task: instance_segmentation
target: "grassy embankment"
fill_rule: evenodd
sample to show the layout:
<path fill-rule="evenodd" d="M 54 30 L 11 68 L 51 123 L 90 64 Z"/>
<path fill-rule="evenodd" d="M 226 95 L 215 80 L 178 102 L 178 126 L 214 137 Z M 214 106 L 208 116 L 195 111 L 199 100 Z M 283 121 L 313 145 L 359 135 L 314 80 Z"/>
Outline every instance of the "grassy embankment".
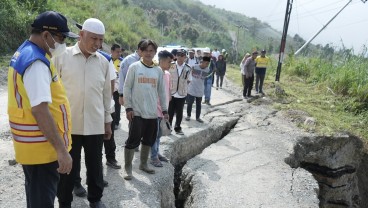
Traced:
<path fill-rule="evenodd" d="M 279 83 L 275 83 L 275 74 L 277 66 L 277 61 L 273 60 L 271 65 L 268 69 L 264 87 L 267 95 L 277 102 L 273 104 L 276 109 L 283 110 L 287 110 L 291 109 L 304 111 L 316 119 L 316 124 L 315 128 L 311 128 L 302 124 L 299 126 L 305 129 L 315 131 L 323 135 L 332 135 L 337 132 L 349 132 L 368 140 L 368 130 L 366 127 L 368 123 L 368 61 L 365 57 L 356 56 L 344 60 L 336 58 L 333 62 L 318 58 L 299 58 L 289 57 L 283 64 L 281 75 L 281 79 Z M 229 68 L 226 76 L 240 86 L 241 80 L 238 66 L 232 65 Z M 279 102 L 280 96 L 275 94 L 275 85 L 279 85 L 285 91 L 285 95 L 281 95 L 283 102 Z"/>

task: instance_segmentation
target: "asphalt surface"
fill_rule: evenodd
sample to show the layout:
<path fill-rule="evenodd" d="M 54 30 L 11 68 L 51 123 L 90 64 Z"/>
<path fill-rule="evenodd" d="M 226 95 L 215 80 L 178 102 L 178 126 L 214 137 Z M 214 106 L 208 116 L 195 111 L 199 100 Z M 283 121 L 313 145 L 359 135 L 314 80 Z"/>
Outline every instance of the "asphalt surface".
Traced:
<path fill-rule="evenodd" d="M 170 158 L 172 163 L 165 163 L 163 168 L 155 168 L 156 174 L 150 175 L 138 170 L 139 160 L 139 153 L 136 153 L 133 163 L 133 181 L 127 181 L 123 179 L 124 169 L 116 170 L 104 165 L 104 179 L 109 182 L 109 186 L 105 188 L 102 200 L 107 207 L 174 207 L 174 164 L 189 160 L 183 169 L 183 182 L 189 182 L 192 188 L 185 207 L 318 207 L 318 201 L 317 197 L 318 185 L 310 174 L 302 169 L 292 169 L 283 160 L 291 154 L 298 137 L 305 134 L 267 104 L 271 102 L 265 97 L 249 103 L 242 99 L 237 89 L 229 83 L 225 82 L 225 89 L 217 90 L 213 87 L 212 106 L 203 105 L 202 115 L 205 123 L 201 124 L 194 120 L 183 121 L 182 125 L 185 135 L 181 136 L 174 134 L 161 138 L 161 153 Z M 14 158 L 11 139 L 2 135 L 0 139 L 0 151 L 2 159 L 0 165 L 0 207 L 26 207 L 23 173 L 20 165 L 9 166 L 7 161 Z M 117 147 L 116 153 L 118 162 L 123 165 L 123 156 L 124 142 L 127 138 L 128 124 L 123 111 L 121 117 L 121 127 L 115 131 Z M 7 96 L 3 89 L 0 93 L 0 134 L 8 135 L 9 128 L 7 123 L 6 108 Z M 74 197 L 73 207 L 89 207 L 87 198 Z M 83 160 L 81 174 L 85 185 L 85 166 Z M 56 198 L 55 207 L 59 206 Z M 201 146 L 194 151 L 196 146 Z"/>

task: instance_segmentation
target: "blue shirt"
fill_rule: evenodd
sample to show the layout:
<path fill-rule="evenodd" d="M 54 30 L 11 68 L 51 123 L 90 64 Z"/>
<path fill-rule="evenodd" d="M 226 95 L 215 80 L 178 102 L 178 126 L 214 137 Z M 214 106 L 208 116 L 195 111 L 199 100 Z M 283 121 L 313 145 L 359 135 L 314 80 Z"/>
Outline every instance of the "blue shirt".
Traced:
<path fill-rule="evenodd" d="M 136 51 L 134 54 L 131 54 L 124 58 L 124 59 L 121 64 L 119 74 L 119 83 L 118 92 L 119 94 L 123 94 L 124 88 L 125 79 L 127 75 L 128 71 L 130 65 L 140 60 L 140 57 Z"/>

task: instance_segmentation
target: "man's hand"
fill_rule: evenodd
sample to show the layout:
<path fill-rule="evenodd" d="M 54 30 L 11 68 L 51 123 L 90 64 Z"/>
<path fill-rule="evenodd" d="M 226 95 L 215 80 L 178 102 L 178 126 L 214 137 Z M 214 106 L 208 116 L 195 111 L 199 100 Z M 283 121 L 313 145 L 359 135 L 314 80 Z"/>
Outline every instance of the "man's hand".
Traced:
<path fill-rule="evenodd" d="M 124 105 L 124 97 L 119 97 L 119 103 L 120 105 Z"/>
<path fill-rule="evenodd" d="M 164 119 L 167 121 L 169 121 L 169 114 L 167 113 L 165 114 L 164 115 Z"/>
<path fill-rule="evenodd" d="M 105 131 L 104 140 L 110 140 L 112 133 L 111 126 L 111 122 L 109 123 L 105 123 Z"/>
<path fill-rule="evenodd" d="M 132 111 L 130 111 L 126 113 L 126 118 L 131 122 L 133 120 L 134 116 L 134 112 Z"/>
<path fill-rule="evenodd" d="M 72 159 L 69 153 L 65 150 L 60 153 L 57 153 L 58 162 L 59 166 L 57 169 L 57 171 L 61 174 L 69 174 L 71 172 L 72 166 Z"/>

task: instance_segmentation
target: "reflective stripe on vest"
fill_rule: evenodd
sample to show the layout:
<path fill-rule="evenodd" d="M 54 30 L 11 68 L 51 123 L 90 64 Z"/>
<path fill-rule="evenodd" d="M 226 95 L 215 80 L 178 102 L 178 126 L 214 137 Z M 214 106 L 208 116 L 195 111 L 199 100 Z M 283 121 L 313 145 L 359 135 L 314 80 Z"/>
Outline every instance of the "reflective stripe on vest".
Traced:
<path fill-rule="evenodd" d="M 39 127 L 37 126 L 39 125 L 27 124 L 29 125 L 25 124 L 20 124 L 12 122 L 9 122 L 11 128 L 18 131 L 23 131 L 27 132 L 40 131 Z"/>
<path fill-rule="evenodd" d="M 15 70 L 13 73 L 13 79 L 14 91 L 16 100 L 18 107 L 18 108 L 22 108 L 22 98 L 18 90 L 17 81 L 17 73 Z"/>
<path fill-rule="evenodd" d="M 62 104 L 61 106 L 60 104 L 61 113 L 62 111 L 63 123 L 64 130 L 63 137 L 65 146 L 68 147 L 69 143 L 68 134 L 69 129 L 68 128 L 68 123 L 67 112 L 66 108 L 64 104 Z"/>
<path fill-rule="evenodd" d="M 47 142 L 47 139 L 43 136 L 45 135 L 29 136 L 21 136 L 14 133 L 12 133 L 13 137 L 14 140 L 18 142 L 27 143 L 32 143 L 43 142 Z"/>

